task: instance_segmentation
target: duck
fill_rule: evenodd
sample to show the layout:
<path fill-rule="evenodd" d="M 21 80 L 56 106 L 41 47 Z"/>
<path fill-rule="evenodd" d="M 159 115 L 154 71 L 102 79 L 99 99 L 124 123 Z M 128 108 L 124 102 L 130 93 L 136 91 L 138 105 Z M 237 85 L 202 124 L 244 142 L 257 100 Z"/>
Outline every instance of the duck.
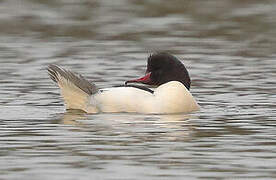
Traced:
<path fill-rule="evenodd" d="M 125 84 L 119 86 L 101 89 L 81 75 L 66 69 L 60 67 L 54 64 L 50 64 L 47 69 L 50 77 L 59 87 L 61 94 L 64 100 L 66 109 L 75 109 L 83 111 L 87 113 L 131 113 L 154 114 L 164 114 L 187 113 L 199 110 L 200 107 L 190 92 L 191 80 L 188 72 L 184 64 L 175 56 L 166 52 L 159 52 L 148 55 L 147 62 L 147 66 L 144 77 L 125 81 Z"/>

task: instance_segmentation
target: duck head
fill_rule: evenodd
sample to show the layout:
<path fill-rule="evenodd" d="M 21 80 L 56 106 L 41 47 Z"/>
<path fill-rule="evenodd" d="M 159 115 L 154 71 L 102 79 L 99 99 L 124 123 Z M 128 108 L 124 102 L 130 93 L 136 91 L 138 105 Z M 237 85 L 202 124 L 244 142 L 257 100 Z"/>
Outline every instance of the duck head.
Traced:
<path fill-rule="evenodd" d="M 140 83 L 154 86 L 158 86 L 168 82 L 171 81 L 177 81 L 181 82 L 189 91 L 190 87 L 191 81 L 187 70 L 183 63 L 174 56 L 168 53 L 160 52 L 162 53 L 156 53 L 149 56 L 147 62 L 147 67 L 146 71 L 145 76 L 142 77 L 137 79 L 131 80 L 126 81 L 125 84 L 132 83 Z"/>

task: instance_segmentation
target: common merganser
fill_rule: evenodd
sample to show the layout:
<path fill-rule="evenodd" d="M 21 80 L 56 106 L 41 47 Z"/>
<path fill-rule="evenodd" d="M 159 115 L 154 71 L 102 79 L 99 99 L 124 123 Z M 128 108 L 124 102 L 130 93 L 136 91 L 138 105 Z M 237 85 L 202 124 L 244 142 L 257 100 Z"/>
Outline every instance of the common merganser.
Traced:
<path fill-rule="evenodd" d="M 148 56 L 146 75 L 142 78 L 126 81 L 123 86 L 102 89 L 98 89 L 96 85 L 90 82 L 81 75 L 77 74 L 54 65 L 49 65 L 48 72 L 52 80 L 60 87 L 61 93 L 66 105 L 66 109 L 77 109 L 82 110 L 88 113 L 111 112 L 129 112 L 151 114 L 187 113 L 198 110 L 199 106 L 189 91 L 191 82 L 188 72 L 184 65 L 173 55 L 166 53 L 156 53 Z M 147 85 L 158 86 L 154 91 L 146 87 L 134 85 L 129 85 L 129 83 L 142 83 Z"/>

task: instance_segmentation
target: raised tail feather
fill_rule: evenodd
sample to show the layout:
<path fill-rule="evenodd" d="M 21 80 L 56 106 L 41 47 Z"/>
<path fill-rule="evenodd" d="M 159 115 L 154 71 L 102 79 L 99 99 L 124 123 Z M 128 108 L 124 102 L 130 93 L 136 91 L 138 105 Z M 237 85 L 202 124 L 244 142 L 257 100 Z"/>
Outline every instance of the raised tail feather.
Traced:
<path fill-rule="evenodd" d="M 96 107 L 91 105 L 90 98 L 91 100 L 91 95 L 92 95 L 98 92 L 98 89 L 95 84 L 92 83 L 87 80 L 82 76 L 76 73 L 66 70 L 55 65 L 49 65 L 47 69 L 50 77 L 53 81 L 57 83 L 61 90 L 61 93 L 64 99 L 66 105 L 66 109 L 79 109 L 88 112 L 94 113 L 98 111 Z"/>

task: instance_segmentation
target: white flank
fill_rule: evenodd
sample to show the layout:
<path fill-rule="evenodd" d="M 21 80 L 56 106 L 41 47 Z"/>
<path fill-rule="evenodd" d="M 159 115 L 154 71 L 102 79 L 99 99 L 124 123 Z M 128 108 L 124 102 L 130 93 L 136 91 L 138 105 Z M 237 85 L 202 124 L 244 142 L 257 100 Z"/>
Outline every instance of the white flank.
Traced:
<path fill-rule="evenodd" d="M 148 113 L 146 114 L 154 113 L 158 114 L 179 113 L 183 112 L 186 113 L 198 110 L 199 106 L 194 99 L 190 92 L 186 88 L 183 84 L 177 81 L 172 81 L 162 85 L 157 88 L 153 94 L 149 92 L 139 89 L 132 87 L 122 87 L 102 89 L 96 94 L 91 97 L 91 102 L 97 106 L 102 112 L 125 112 Z"/>

